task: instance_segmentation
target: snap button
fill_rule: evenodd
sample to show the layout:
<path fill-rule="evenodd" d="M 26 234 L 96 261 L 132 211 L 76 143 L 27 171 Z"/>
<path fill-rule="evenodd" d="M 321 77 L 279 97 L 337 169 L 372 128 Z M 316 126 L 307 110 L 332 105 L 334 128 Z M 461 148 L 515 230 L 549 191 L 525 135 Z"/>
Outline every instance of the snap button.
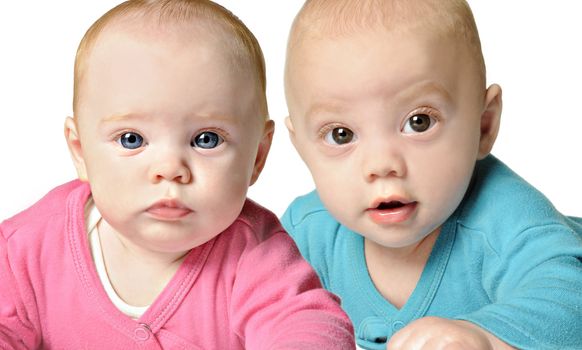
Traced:
<path fill-rule="evenodd" d="M 393 321 L 392 328 L 393 332 L 396 332 L 403 328 L 405 326 L 404 322 L 400 321 L 395 321 L 394 323 Z"/>
<path fill-rule="evenodd" d="M 384 344 L 384 348 L 387 341 L 391 335 L 391 323 L 387 323 L 384 318 L 376 316 L 372 316 L 364 319 L 356 327 L 356 336 L 358 345 L 362 348 L 367 349 L 378 349 L 380 345 L 378 344 Z"/>
<path fill-rule="evenodd" d="M 387 342 L 387 336 L 379 336 L 381 337 L 377 337 L 373 339 L 373 342 L 377 344 L 383 344 Z"/>
<path fill-rule="evenodd" d="M 148 326 L 144 324 L 139 324 L 141 325 L 134 330 L 134 334 L 137 340 L 141 341 L 145 341 L 149 339 L 150 335 L 150 331 Z"/>

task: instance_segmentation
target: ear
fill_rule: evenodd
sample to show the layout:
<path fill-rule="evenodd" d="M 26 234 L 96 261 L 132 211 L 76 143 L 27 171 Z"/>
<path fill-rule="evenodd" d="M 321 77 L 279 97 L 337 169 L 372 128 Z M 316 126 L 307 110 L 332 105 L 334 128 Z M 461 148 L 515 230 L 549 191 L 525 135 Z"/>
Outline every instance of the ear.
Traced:
<path fill-rule="evenodd" d="M 490 153 L 498 134 L 502 109 L 502 91 L 500 85 L 494 84 L 487 89 L 485 99 L 485 108 L 481 115 L 480 136 L 478 159 L 483 159 Z"/>
<path fill-rule="evenodd" d="M 294 127 L 291 120 L 290 116 L 287 116 L 284 121 L 287 129 L 288 129 L 290 139 L 293 145 L 297 148 L 295 136 L 295 132 Z"/>
<path fill-rule="evenodd" d="M 251 186 L 255 183 L 264 167 L 272 142 L 274 131 L 274 123 L 271 119 L 265 122 L 265 125 L 262 138 L 259 144 L 259 146 L 250 183 Z"/>
<path fill-rule="evenodd" d="M 73 118 L 67 117 L 65 121 L 64 132 L 67 144 L 75 167 L 77 172 L 78 178 L 83 181 L 88 181 L 87 173 L 82 151 L 82 146 L 80 140 L 78 131 L 77 124 Z"/>

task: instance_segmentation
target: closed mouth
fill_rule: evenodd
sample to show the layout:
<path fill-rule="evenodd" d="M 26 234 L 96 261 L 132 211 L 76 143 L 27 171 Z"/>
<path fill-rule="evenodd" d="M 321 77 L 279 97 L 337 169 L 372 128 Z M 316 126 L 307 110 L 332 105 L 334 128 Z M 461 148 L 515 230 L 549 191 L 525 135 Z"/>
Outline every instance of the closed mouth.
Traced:
<path fill-rule="evenodd" d="M 168 200 L 163 200 L 159 201 L 150 207 L 148 208 L 147 212 L 159 219 L 166 220 L 176 220 L 186 216 L 193 212 L 193 211 L 184 205 L 180 201 L 173 199 Z"/>
<path fill-rule="evenodd" d="M 179 209 L 189 209 L 178 200 L 174 199 L 166 199 L 164 200 L 160 200 L 150 207 L 150 209 L 168 208 Z"/>

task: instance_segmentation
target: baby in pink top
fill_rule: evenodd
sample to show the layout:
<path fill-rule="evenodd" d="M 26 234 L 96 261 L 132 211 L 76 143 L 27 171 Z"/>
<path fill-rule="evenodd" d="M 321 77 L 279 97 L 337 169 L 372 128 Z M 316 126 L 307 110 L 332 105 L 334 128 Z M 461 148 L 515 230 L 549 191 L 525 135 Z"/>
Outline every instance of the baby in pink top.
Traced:
<path fill-rule="evenodd" d="M 155 349 L 283 349 L 292 348 L 347 349 L 354 348 L 353 331 L 336 298 L 321 288 L 317 276 L 303 259 L 272 213 L 245 198 L 249 186 L 256 181 L 264 165 L 271 143 L 274 126 L 268 115 L 265 93 L 265 67 L 261 50 L 254 36 L 238 18 L 217 4 L 203 0 L 129 0 L 111 10 L 91 26 L 80 43 L 75 64 L 73 116 L 65 121 L 65 135 L 79 179 L 56 188 L 31 208 L 0 224 L 0 349 L 150 348 Z M 121 301 L 146 311 L 132 319 L 113 305 L 94 264 L 96 250 L 100 252 L 108 282 Z M 99 251 L 88 242 L 87 212 L 99 214 L 95 227 Z"/>

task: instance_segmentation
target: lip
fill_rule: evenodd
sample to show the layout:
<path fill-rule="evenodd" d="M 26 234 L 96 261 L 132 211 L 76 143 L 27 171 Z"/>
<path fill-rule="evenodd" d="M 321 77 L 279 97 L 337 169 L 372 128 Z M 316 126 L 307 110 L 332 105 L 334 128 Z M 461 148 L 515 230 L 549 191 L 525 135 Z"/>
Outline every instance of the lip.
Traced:
<path fill-rule="evenodd" d="M 176 199 L 164 199 L 155 203 L 146 210 L 150 215 L 159 220 L 167 221 L 171 221 L 178 220 L 194 212 L 189 208 Z"/>
<path fill-rule="evenodd" d="M 374 201 L 370 207 L 366 211 L 371 220 L 378 224 L 395 224 L 404 222 L 411 218 L 416 211 L 419 203 L 415 201 L 410 201 L 402 197 L 396 196 L 390 196 L 392 197 L 378 199 Z M 391 202 L 400 202 L 402 206 L 394 208 L 384 208 L 380 209 L 379 206 L 383 203 L 388 203 Z"/>

